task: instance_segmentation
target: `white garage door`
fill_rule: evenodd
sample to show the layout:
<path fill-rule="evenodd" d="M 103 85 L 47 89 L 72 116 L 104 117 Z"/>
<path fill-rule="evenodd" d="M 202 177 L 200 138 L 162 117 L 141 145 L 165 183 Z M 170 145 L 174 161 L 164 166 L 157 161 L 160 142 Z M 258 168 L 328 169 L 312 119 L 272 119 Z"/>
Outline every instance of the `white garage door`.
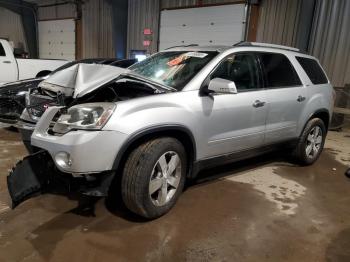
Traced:
<path fill-rule="evenodd" d="M 172 46 L 193 44 L 204 45 L 231 45 L 240 41 L 243 40 L 245 24 L 244 22 L 245 10 L 245 4 L 234 4 L 232 5 L 226 5 L 206 7 L 171 10 L 163 10 L 161 13 L 160 36 L 159 49 L 162 50 Z"/>
<path fill-rule="evenodd" d="M 72 19 L 67 19 L 63 20 L 38 21 L 39 35 L 39 57 L 45 59 L 60 59 L 75 60 L 75 21 Z"/>

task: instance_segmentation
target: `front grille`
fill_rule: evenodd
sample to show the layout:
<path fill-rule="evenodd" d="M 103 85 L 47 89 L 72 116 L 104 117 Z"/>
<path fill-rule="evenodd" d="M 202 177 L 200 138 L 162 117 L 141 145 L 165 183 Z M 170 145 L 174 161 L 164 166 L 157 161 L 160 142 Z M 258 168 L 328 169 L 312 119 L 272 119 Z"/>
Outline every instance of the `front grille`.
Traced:
<path fill-rule="evenodd" d="M 30 94 L 29 97 L 29 102 L 27 106 L 27 110 L 31 116 L 39 119 L 49 106 L 54 106 L 58 105 L 55 99 L 45 96 L 33 94 Z"/>
<path fill-rule="evenodd" d="M 9 97 L 5 98 L 4 97 L 0 98 L 0 117 L 2 120 L 6 120 L 13 121 L 19 118 L 24 108 L 24 99 L 17 98 L 17 100 L 14 98 Z"/>

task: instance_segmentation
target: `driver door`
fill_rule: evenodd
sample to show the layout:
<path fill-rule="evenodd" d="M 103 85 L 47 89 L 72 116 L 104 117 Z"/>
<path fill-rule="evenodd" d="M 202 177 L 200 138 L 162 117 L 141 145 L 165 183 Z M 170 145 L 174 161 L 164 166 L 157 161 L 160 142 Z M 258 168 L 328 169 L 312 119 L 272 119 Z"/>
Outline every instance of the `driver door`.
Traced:
<path fill-rule="evenodd" d="M 265 122 L 267 115 L 267 109 L 265 92 L 262 88 L 262 78 L 255 54 L 250 52 L 232 54 L 225 58 L 210 75 L 210 79 L 219 78 L 229 80 L 234 82 L 237 88 L 238 94 L 223 94 L 211 93 L 210 95 L 202 97 L 202 102 L 204 117 L 203 121 L 205 138 L 207 145 L 204 153 L 203 158 L 209 158 L 259 147 L 263 145 L 265 132 Z"/>

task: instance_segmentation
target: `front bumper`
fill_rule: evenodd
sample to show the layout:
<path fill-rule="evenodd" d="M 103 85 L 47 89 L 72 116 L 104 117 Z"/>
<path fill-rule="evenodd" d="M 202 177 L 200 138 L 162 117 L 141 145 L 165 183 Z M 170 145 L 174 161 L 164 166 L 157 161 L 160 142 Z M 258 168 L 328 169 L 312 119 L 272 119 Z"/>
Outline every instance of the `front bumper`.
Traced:
<path fill-rule="evenodd" d="M 114 177 L 112 172 L 107 172 L 94 176 L 86 176 L 75 178 L 68 174 L 62 173 L 56 169 L 51 156 L 45 151 L 41 151 L 34 154 L 27 156 L 14 167 L 7 178 L 8 190 L 12 200 L 12 208 L 14 208 L 25 200 L 37 195 L 47 193 L 67 195 L 76 192 L 91 196 L 96 196 L 100 197 L 108 195 L 109 188 L 113 178 Z"/>
<path fill-rule="evenodd" d="M 95 131 L 85 131 L 83 130 L 71 131 L 61 136 L 48 134 L 48 131 L 52 120 L 60 108 L 58 107 L 50 107 L 44 114 L 37 124 L 31 138 L 31 145 L 43 149 L 49 152 L 57 167 L 60 171 L 78 176 L 81 174 L 100 173 L 112 170 L 117 154 L 127 138 L 126 134 L 116 131 L 101 130 Z M 58 153 L 67 155 L 69 159 L 69 165 L 62 165 L 62 161 L 56 158 Z"/>
<path fill-rule="evenodd" d="M 12 126 L 16 127 L 18 129 L 21 135 L 22 140 L 25 146 L 29 153 L 33 153 L 38 151 L 38 149 L 32 146 L 31 143 L 31 137 L 33 132 L 35 128 L 35 123 L 31 123 L 22 121 L 22 119 L 20 119 Z"/>

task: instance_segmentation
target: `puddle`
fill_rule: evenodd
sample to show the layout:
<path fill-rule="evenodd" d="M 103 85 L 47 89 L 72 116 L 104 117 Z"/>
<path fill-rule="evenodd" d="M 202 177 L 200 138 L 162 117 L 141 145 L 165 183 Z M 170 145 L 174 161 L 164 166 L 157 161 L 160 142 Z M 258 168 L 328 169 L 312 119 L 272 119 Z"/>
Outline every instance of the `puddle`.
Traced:
<path fill-rule="evenodd" d="M 295 181 L 284 178 L 278 175 L 274 172 L 276 168 L 270 167 L 265 167 L 260 169 L 254 170 L 237 176 L 226 178 L 231 181 L 243 183 L 252 185 L 255 189 L 263 193 L 266 199 L 276 204 L 276 206 L 280 213 L 287 215 L 294 215 L 296 212 L 298 206 L 297 199 L 304 195 L 306 191 L 306 188 Z"/>
<path fill-rule="evenodd" d="M 4 213 L 5 212 L 11 208 L 6 204 L 1 202 L 0 203 L 0 214 Z"/>

